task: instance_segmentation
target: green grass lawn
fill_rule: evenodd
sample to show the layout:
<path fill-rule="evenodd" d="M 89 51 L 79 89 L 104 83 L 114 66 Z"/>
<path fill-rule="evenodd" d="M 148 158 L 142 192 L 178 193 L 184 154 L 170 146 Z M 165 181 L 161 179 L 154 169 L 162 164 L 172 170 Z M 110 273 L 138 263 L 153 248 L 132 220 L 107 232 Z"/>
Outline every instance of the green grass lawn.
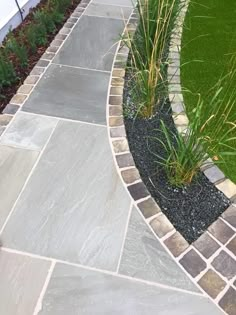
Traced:
<path fill-rule="evenodd" d="M 186 16 L 182 40 L 181 61 L 181 83 L 183 88 L 194 93 L 200 93 L 204 102 L 204 106 L 208 106 L 213 92 L 209 93 L 209 91 L 219 80 L 222 76 L 228 73 L 232 70 L 232 56 L 236 54 L 236 0 L 194 0 L 190 5 Z M 226 157 L 227 165 L 220 166 L 227 176 L 236 183 L 236 156 Z M 186 108 L 189 116 L 191 111 L 196 105 L 198 97 L 183 91 Z M 235 102 L 231 112 L 230 120 L 236 122 L 236 75 L 234 81 L 227 93 L 235 95 Z M 230 144 L 235 147 L 236 143 Z M 219 124 L 221 123 L 219 118 Z"/>

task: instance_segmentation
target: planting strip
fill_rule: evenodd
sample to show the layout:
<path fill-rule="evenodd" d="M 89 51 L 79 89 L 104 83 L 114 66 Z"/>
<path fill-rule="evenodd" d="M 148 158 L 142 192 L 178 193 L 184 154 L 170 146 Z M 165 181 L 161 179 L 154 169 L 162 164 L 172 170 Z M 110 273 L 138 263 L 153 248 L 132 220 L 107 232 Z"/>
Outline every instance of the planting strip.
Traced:
<path fill-rule="evenodd" d="M 115 162 L 119 173 L 132 198 L 148 224 L 161 242 L 186 271 L 195 283 L 222 309 L 229 315 L 236 315 L 236 204 L 234 203 L 236 195 L 236 185 L 224 177 L 224 176 L 217 166 L 213 166 L 202 170 L 208 179 L 232 201 L 232 205 L 218 218 L 199 239 L 190 245 L 174 227 L 151 196 L 142 180 L 136 167 L 130 151 L 124 124 L 124 120 L 122 108 L 125 72 L 129 51 L 121 39 L 117 52 L 113 67 L 108 108 L 108 120 L 110 140 Z M 185 15 L 188 5 L 188 1 L 181 1 L 182 7 L 175 28 L 171 37 L 171 43 L 169 56 L 170 64 L 168 68 L 169 90 L 169 96 L 172 108 L 174 121 L 179 132 L 183 132 L 188 126 L 188 119 L 184 110 L 183 97 L 181 92 L 180 79 L 179 52 L 180 52 L 182 28 Z M 137 16 L 134 12 L 132 18 L 128 23 L 124 33 L 129 32 L 130 36 L 133 36 L 137 25 Z"/>

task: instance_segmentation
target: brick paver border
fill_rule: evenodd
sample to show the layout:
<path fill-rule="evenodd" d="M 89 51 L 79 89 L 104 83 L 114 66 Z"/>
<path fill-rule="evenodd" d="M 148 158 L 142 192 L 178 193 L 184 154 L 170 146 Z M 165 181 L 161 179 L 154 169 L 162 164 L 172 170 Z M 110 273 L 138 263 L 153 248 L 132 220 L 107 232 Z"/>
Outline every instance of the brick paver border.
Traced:
<path fill-rule="evenodd" d="M 208 229 L 199 239 L 190 245 L 188 243 L 174 227 L 151 196 L 141 179 L 130 152 L 126 134 L 122 107 L 123 103 L 123 93 L 125 72 L 129 51 L 121 39 L 114 61 L 107 108 L 107 114 L 109 134 L 111 146 L 115 162 L 119 173 L 128 191 L 147 222 L 160 241 L 172 255 L 175 260 L 183 267 L 192 279 L 209 297 L 229 315 L 236 315 L 236 204 L 233 203 Z M 171 38 L 171 44 L 169 57 L 170 61 L 168 73 L 169 85 L 169 94 L 173 112 L 173 116 L 177 129 L 181 132 L 188 127 L 188 120 L 184 110 L 183 97 L 181 93 L 179 56 L 183 23 L 185 15 L 188 5 L 188 1 L 182 2 L 183 6 Z M 202 170 L 212 183 L 228 197 L 232 202 L 236 201 L 236 185 L 226 178 L 216 165 Z M 134 34 L 137 24 L 137 14 L 134 10 L 128 22 L 124 32 L 129 32 L 130 36 Z"/>

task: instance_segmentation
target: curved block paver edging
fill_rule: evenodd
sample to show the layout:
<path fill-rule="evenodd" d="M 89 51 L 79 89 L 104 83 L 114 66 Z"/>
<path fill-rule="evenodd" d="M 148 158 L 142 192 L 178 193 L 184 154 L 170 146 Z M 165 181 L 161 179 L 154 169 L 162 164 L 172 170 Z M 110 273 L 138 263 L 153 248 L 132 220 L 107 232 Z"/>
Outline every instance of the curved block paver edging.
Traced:
<path fill-rule="evenodd" d="M 123 93 L 125 72 L 129 51 L 121 40 L 114 60 L 107 112 L 110 141 L 116 165 L 119 173 L 133 200 L 160 241 L 170 252 L 186 271 L 195 283 L 205 292 L 210 296 L 212 300 L 224 310 L 228 315 L 236 315 L 236 218 L 236 206 L 233 204 L 225 211 L 217 221 L 213 223 L 203 235 L 191 245 L 186 241 L 162 212 L 160 208 L 149 193 L 145 185 L 142 181 L 138 170 L 135 165 L 128 143 L 124 124 L 123 109 Z M 170 98 L 172 102 L 173 116 L 175 123 L 180 118 L 185 122 L 187 118 L 184 112 L 183 97 L 182 97 L 179 78 L 179 50 L 183 22 L 187 8 L 188 1 L 182 8 L 171 39 L 170 57 L 174 62 L 169 66 L 168 77 L 172 79 Z M 216 187 L 221 189 L 228 197 L 233 197 L 235 193 L 230 194 L 230 187 L 229 180 L 216 178 Z M 137 15 L 134 10 L 125 30 L 132 36 L 136 30 L 137 22 Z M 219 172 L 215 166 L 204 171 L 205 175 L 210 179 L 215 179 Z M 176 126 L 181 131 L 188 126 L 181 123 Z"/>
<path fill-rule="evenodd" d="M 54 39 L 39 60 L 25 80 L 24 82 L 19 88 L 8 104 L 3 111 L 3 115 L 0 114 L 0 137 L 16 112 L 21 109 L 24 104 L 29 97 L 31 93 L 34 89 L 39 80 L 43 75 L 50 65 L 57 52 L 58 52 L 80 19 L 91 0 L 81 0 L 81 1 L 56 35 Z"/>

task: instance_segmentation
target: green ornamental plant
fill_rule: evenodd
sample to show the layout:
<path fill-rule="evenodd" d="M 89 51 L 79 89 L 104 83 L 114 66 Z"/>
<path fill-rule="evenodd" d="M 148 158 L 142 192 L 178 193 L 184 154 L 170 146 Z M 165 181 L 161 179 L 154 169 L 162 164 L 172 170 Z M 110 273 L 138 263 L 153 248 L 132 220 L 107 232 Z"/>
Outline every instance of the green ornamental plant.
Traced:
<path fill-rule="evenodd" d="M 164 55 L 168 44 L 175 19 L 179 11 L 179 0 L 137 0 L 137 7 L 139 18 L 139 23 L 134 37 L 131 36 L 127 30 L 123 39 L 130 50 L 131 55 L 130 68 L 132 76 L 131 80 L 135 82 L 132 91 L 133 102 L 137 104 L 137 114 L 143 117 L 150 117 L 154 114 L 154 110 L 162 95 L 156 92 L 162 90 L 166 82 L 164 74 L 165 67 L 167 66 Z"/>
<path fill-rule="evenodd" d="M 4 52 L 0 52 L 0 88 L 2 87 L 9 86 L 17 81 L 17 77 L 13 66 L 11 62 L 7 60 L 7 58 Z"/>
<path fill-rule="evenodd" d="M 27 68 L 28 64 L 28 56 L 27 49 L 23 42 L 19 43 L 21 42 L 14 37 L 12 35 L 7 42 L 6 45 L 6 50 L 12 52 L 17 58 L 21 67 L 23 68 Z"/>
<path fill-rule="evenodd" d="M 164 141 L 158 138 L 153 139 L 159 142 L 162 146 L 165 152 L 163 156 L 155 153 L 157 163 L 165 168 L 169 182 L 175 186 L 182 186 L 190 184 L 199 171 L 202 166 L 213 162 L 216 164 L 225 163 L 225 158 L 236 154 L 236 114 L 232 122 L 230 119 L 232 109 L 235 104 L 236 100 L 225 93 L 227 89 L 221 86 L 216 91 L 208 107 L 207 117 L 204 113 L 206 106 L 199 96 L 199 101 L 192 113 L 193 118 L 190 123 L 188 128 L 185 133 L 171 132 L 161 121 L 161 129 Z"/>

